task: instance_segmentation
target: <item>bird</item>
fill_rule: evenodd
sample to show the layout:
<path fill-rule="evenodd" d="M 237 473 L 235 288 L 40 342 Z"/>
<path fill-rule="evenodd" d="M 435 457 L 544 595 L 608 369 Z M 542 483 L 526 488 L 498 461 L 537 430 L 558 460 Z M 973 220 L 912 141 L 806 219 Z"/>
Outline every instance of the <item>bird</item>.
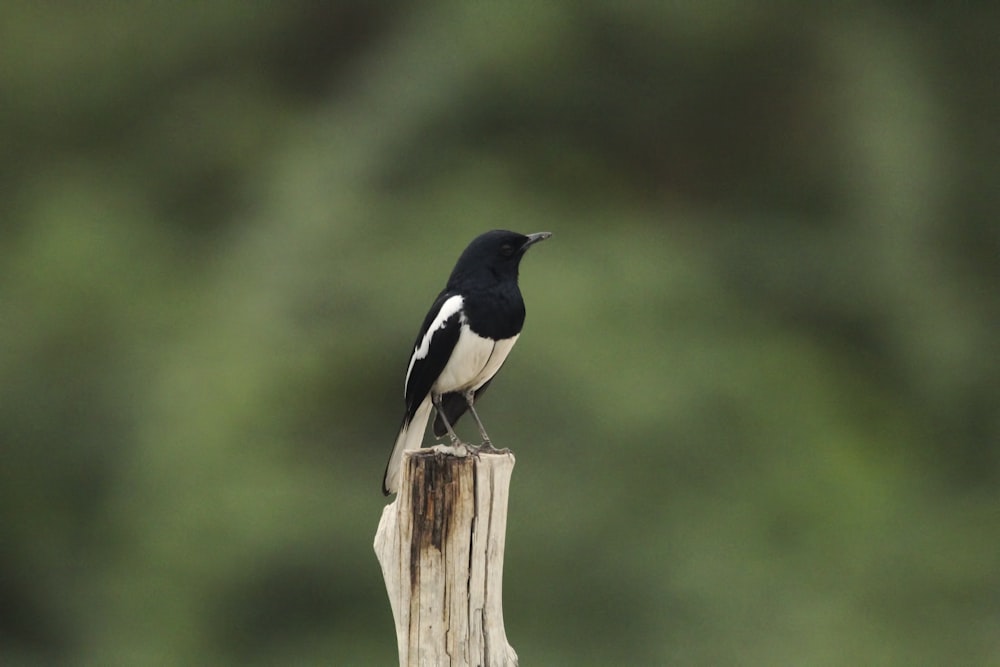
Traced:
<path fill-rule="evenodd" d="M 552 236 L 549 231 L 525 235 L 507 230 L 491 230 L 473 239 L 459 257 L 444 288 L 438 295 L 425 318 L 414 343 L 404 381 L 405 413 L 383 477 L 382 492 L 387 496 L 398 491 L 403 451 L 421 448 L 432 406 L 436 412 L 433 430 L 436 437 L 448 436 L 453 446 L 460 443 L 453 426 L 468 409 L 477 425 L 485 448 L 492 448 L 492 443 L 474 406 L 502 366 L 520 334 L 525 318 L 525 306 L 518 284 L 519 265 L 528 248 Z"/>

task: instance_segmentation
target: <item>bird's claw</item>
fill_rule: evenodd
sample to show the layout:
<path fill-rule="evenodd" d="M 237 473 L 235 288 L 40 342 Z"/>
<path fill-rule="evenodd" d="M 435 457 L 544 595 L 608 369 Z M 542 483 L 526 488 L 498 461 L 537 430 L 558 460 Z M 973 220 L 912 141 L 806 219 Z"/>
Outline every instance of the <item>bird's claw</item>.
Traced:
<path fill-rule="evenodd" d="M 429 449 L 435 452 L 459 458 L 464 458 L 470 455 L 471 453 L 469 446 L 463 443 L 459 443 L 455 445 L 448 445 L 438 444 Z"/>
<path fill-rule="evenodd" d="M 480 446 L 476 448 L 476 453 L 491 454 L 500 454 L 506 452 L 510 450 L 504 449 L 498 449 L 493 445 L 491 441 L 485 440 Z"/>

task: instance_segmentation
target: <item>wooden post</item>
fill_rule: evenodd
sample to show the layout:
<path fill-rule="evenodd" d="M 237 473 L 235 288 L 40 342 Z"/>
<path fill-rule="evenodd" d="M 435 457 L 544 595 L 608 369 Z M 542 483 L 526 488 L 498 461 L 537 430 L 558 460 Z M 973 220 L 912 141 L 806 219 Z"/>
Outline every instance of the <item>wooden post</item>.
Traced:
<path fill-rule="evenodd" d="M 383 511 L 374 542 L 394 616 L 400 667 L 434 665 L 498 667 L 517 665 L 517 655 L 506 639 L 502 611 L 502 573 L 509 485 L 515 458 L 509 451 L 459 456 L 434 448 L 404 452 L 399 494 Z"/>

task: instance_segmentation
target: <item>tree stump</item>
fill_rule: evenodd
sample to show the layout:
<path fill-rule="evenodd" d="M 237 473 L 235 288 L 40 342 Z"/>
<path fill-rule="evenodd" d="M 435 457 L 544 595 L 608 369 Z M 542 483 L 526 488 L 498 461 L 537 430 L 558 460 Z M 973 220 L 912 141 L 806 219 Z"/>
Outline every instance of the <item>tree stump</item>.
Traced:
<path fill-rule="evenodd" d="M 373 545 L 382 570 L 394 617 L 400 667 L 449 665 L 456 667 L 517 665 L 517 655 L 506 639 L 502 610 L 502 575 L 509 485 L 515 458 L 508 450 L 457 456 L 446 448 L 431 448 L 404 452 L 400 489 L 394 502 L 384 508 Z"/>

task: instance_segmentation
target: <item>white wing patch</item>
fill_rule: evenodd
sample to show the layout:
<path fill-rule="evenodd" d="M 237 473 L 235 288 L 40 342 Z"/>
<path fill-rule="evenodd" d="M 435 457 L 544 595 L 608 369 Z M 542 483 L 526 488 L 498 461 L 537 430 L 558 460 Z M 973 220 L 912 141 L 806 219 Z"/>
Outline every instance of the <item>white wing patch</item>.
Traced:
<path fill-rule="evenodd" d="M 429 352 L 431 342 L 435 333 L 443 327 L 446 321 L 460 311 L 464 303 L 463 297 L 458 294 L 447 299 L 442 305 L 437 315 L 429 327 L 419 345 L 415 348 L 410 360 L 404 383 L 404 393 L 409 383 L 410 375 L 415 362 L 426 357 Z"/>

